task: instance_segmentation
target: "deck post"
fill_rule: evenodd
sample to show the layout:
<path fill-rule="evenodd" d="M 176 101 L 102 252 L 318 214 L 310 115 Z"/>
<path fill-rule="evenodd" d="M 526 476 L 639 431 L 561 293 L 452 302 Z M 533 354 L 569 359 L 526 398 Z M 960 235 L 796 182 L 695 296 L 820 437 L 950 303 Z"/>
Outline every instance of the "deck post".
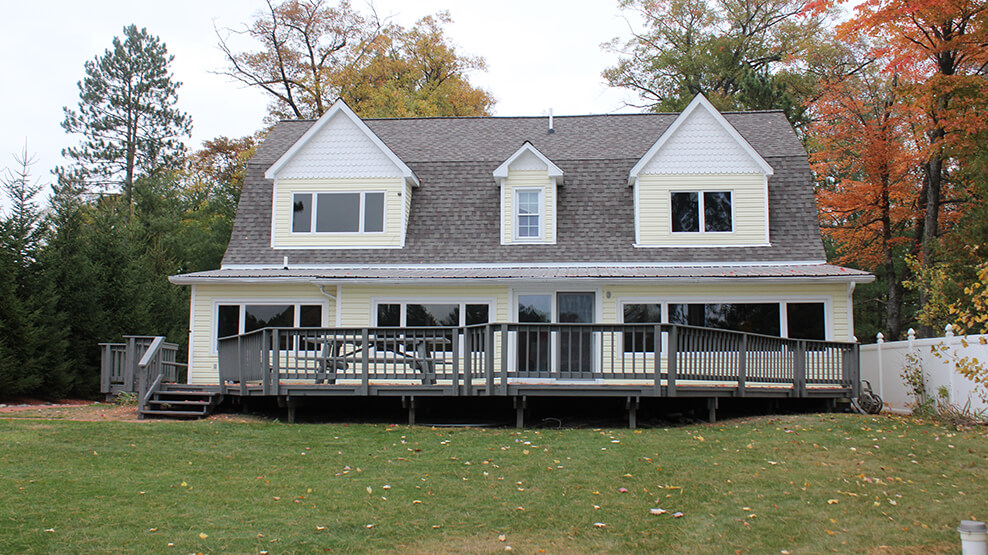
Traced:
<path fill-rule="evenodd" d="M 745 397 L 746 379 L 746 370 L 748 342 L 748 335 L 743 333 L 741 340 L 741 346 L 740 351 L 738 354 L 738 375 L 737 379 L 738 383 L 738 388 L 737 397 Z"/>
<path fill-rule="evenodd" d="M 524 427 L 525 411 L 527 407 L 527 399 L 526 396 L 514 397 L 514 404 L 516 412 L 516 428 L 523 429 Z"/>
<path fill-rule="evenodd" d="M 270 332 L 266 329 L 262 331 L 261 346 L 261 371 L 262 391 L 264 395 L 271 395 L 271 374 L 270 355 L 271 351 L 270 346 Z"/>
<path fill-rule="evenodd" d="M 493 390 L 494 386 L 494 327 L 488 324 L 486 329 L 487 339 L 485 346 L 485 359 L 486 395 L 490 396 L 494 394 Z"/>
<path fill-rule="evenodd" d="M 670 397 L 676 397 L 677 358 L 677 353 L 679 348 L 678 339 L 678 326 L 671 326 L 668 337 L 668 358 L 667 381 L 667 395 Z"/>
<path fill-rule="evenodd" d="M 661 352 L 662 326 L 658 324 L 654 326 L 654 335 L 653 358 L 654 372 L 653 395 L 657 397 L 661 395 Z"/>
<path fill-rule="evenodd" d="M 500 395 L 507 395 L 507 380 L 509 359 L 508 356 L 508 324 L 501 324 L 501 363 L 499 373 L 501 378 L 500 381 Z"/>
<path fill-rule="evenodd" d="M 294 424 L 296 420 L 296 410 L 297 406 L 296 401 L 291 397 L 286 398 L 287 414 L 288 424 Z"/>
<path fill-rule="evenodd" d="M 402 396 L 402 402 L 403 406 L 407 408 L 408 414 L 408 426 L 414 426 L 416 422 L 415 407 L 415 396 Z"/>
<path fill-rule="evenodd" d="M 134 380 L 138 362 L 136 350 L 136 337 L 132 336 L 125 336 L 126 343 L 125 358 L 123 373 L 123 391 L 130 392 L 134 392 Z"/>
<path fill-rule="evenodd" d="M 463 358 L 464 356 L 463 372 L 464 394 L 471 397 L 474 393 L 472 385 L 473 351 L 472 338 L 471 329 L 464 328 L 464 349 Z"/>
<path fill-rule="evenodd" d="M 280 337 L 279 331 L 276 327 L 272 332 L 271 339 L 272 364 L 271 379 L 271 389 L 274 396 L 279 394 L 281 364 L 280 363 Z"/>
<path fill-rule="evenodd" d="M 459 377 L 460 368 L 461 366 L 460 361 L 459 342 L 460 333 L 464 328 L 457 328 L 452 334 L 452 360 L 451 393 L 454 396 L 460 396 Z"/>
<path fill-rule="evenodd" d="M 101 382 L 100 389 L 101 393 L 105 393 L 109 397 L 111 393 L 111 377 L 113 361 L 112 360 L 112 348 L 110 344 L 106 343 L 100 343 L 101 353 Z"/>
<path fill-rule="evenodd" d="M 638 397 L 632 397 L 628 396 L 626 404 L 626 407 L 628 411 L 628 427 L 633 430 L 637 428 L 637 410 L 639 406 L 640 398 Z"/>
<path fill-rule="evenodd" d="M 361 332 L 362 336 L 362 345 L 364 346 L 361 352 L 361 383 L 360 390 L 362 395 L 368 395 L 369 389 L 369 353 L 370 349 L 369 336 L 369 328 L 362 328 Z"/>
<path fill-rule="evenodd" d="M 708 423 L 716 423 L 716 413 L 719 403 L 718 404 L 719 399 L 716 397 L 711 397 L 707 399 L 708 419 Z"/>
<path fill-rule="evenodd" d="M 237 340 L 238 357 L 237 362 L 237 374 L 240 393 L 243 397 L 247 395 L 247 385 L 244 376 L 244 363 L 248 359 L 245 353 L 246 347 L 242 336 L 238 335 Z"/>
<path fill-rule="evenodd" d="M 796 342 L 796 348 L 793 354 L 794 358 L 794 374 L 793 393 L 795 397 L 800 398 L 805 396 L 806 368 L 806 343 L 803 339 Z"/>

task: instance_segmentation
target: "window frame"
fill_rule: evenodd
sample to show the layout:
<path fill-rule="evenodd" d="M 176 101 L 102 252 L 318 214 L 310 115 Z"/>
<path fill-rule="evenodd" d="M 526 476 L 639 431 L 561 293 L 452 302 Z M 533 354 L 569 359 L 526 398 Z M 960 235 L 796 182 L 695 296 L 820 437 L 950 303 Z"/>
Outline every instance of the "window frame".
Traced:
<path fill-rule="evenodd" d="M 515 187 L 513 190 L 513 228 L 514 241 L 519 242 L 537 242 L 544 241 L 546 228 L 545 221 L 546 216 L 545 197 L 545 187 Z M 531 193 L 532 191 L 538 194 L 538 213 L 534 215 L 538 217 L 538 236 L 521 236 L 520 231 L 521 225 L 520 200 L 519 200 L 521 193 Z M 525 216 L 532 216 L 532 214 L 525 214 Z"/>
<path fill-rule="evenodd" d="M 410 298 L 406 297 L 398 298 L 382 298 L 372 298 L 370 306 L 372 327 L 388 327 L 379 325 L 378 318 L 379 305 L 400 305 L 399 312 L 399 327 L 403 328 L 407 327 L 407 305 L 423 305 L 436 304 L 459 305 L 459 323 L 456 327 L 462 327 L 466 325 L 467 310 L 465 305 L 488 305 L 488 323 L 495 322 L 496 299 L 490 298 L 471 298 L 463 299 L 458 297 L 454 298 Z"/>
<path fill-rule="evenodd" d="M 372 190 L 331 190 L 309 191 L 293 191 L 290 204 L 291 215 L 289 219 L 290 234 L 295 235 L 384 235 L 387 230 L 387 202 L 388 196 L 386 190 L 370 189 Z M 354 231 L 317 231 L 319 195 L 332 195 L 335 194 L 358 194 L 358 229 Z M 366 217 L 366 198 L 368 194 L 382 194 L 381 219 L 381 231 L 365 231 Z M 309 195 L 311 205 L 309 209 L 310 214 L 309 231 L 296 231 L 294 223 L 294 207 L 298 195 Z"/>
<path fill-rule="evenodd" d="M 669 233 L 674 235 L 687 234 L 723 234 L 734 233 L 736 230 L 736 202 L 734 189 L 706 189 L 678 190 L 674 189 L 669 192 Z M 705 195 L 708 193 L 725 193 L 729 195 L 731 229 L 724 231 L 706 231 L 705 203 Z M 694 193 L 698 196 L 697 204 L 698 212 L 697 217 L 698 227 L 698 231 L 675 231 L 673 228 L 673 222 L 675 219 L 673 215 L 673 196 L 677 194 L 689 194 Z"/>
<path fill-rule="evenodd" d="M 213 301 L 211 328 L 210 332 L 211 342 L 211 355 L 218 355 L 218 331 L 220 306 L 238 306 L 238 334 L 245 334 L 246 313 L 245 306 L 250 305 L 283 306 L 292 306 L 294 310 L 292 327 L 300 328 L 301 306 L 319 306 L 321 310 L 321 322 L 319 327 L 327 327 L 329 306 L 325 299 L 313 299 L 300 300 L 286 299 L 279 300 L 273 299 L 217 299 Z"/>

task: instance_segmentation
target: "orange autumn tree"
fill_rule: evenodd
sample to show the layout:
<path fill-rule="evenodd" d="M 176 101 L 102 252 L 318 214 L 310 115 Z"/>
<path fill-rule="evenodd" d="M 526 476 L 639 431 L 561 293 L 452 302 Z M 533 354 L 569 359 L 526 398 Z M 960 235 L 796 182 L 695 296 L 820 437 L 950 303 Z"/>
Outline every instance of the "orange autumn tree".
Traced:
<path fill-rule="evenodd" d="M 915 233 L 920 245 L 916 253 L 923 274 L 936 263 L 935 255 L 944 235 L 949 234 L 971 204 L 964 169 L 966 156 L 973 151 L 974 138 L 983 132 L 987 120 L 976 112 L 988 96 L 988 86 L 984 77 L 988 56 L 988 0 L 866 0 L 856 6 L 854 16 L 838 27 L 838 36 L 849 43 L 865 39 L 873 41 L 870 56 L 881 64 L 885 74 L 898 76 L 901 93 L 896 99 L 915 115 L 911 124 L 917 155 L 912 171 L 919 179 L 915 197 L 916 218 Z M 810 5 L 811 9 L 826 9 L 851 2 L 847 0 L 819 0 Z M 925 306 L 929 301 L 927 289 L 920 287 L 920 305 Z"/>
<path fill-rule="evenodd" d="M 835 77 L 826 83 L 825 91 L 812 106 L 815 120 L 811 128 L 811 163 L 818 180 L 817 195 L 822 230 L 837 247 L 838 263 L 854 265 L 880 274 L 885 281 L 885 333 L 891 338 L 899 337 L 903 326 L 903 280 L 909 269 L 902 261 L 904 254 L 918 250 L 916 197 L 920 180 L 916 167 L 919 155 L 914 136 L 917 117 L 902 101 L 903 90 L 897 77 L 872 68 L 851 76 Z"/>

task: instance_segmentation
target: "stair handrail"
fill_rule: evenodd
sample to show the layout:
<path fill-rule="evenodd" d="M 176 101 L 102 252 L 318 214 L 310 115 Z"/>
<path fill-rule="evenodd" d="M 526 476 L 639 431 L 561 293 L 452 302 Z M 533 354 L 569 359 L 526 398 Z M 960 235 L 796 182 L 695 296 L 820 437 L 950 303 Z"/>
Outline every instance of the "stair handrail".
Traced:
<path fill-rule="evenodd" d="M 138 414 L 140 414 L 147 408 L 148 402 L 156 389 L 164 378 L 164 371 L 161 362 L 161 348 L 165 341 L 165 336 L 155 336 L 152 342 L 142 357 L 138 364 Z"/>

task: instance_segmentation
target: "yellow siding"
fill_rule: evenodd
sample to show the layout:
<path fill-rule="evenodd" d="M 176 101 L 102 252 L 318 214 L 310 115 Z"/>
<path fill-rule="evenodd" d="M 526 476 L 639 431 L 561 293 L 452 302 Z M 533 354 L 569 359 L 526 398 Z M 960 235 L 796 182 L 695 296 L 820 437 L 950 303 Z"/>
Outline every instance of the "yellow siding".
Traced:
<path fill-rule="evenodd" d="M 555 218 L 556 191 L 552 179 L 548 177 L 548 170 L 509 170 L 508 177 L 504 182 L 502 189 L 504 211 L 502 217 L 502 229 L 505 243 L 554 243 L 556 238 L 555 231 Z M 514 235 L 516 219 L 514 209 L 515 192 L 516 188 L 539 188 L 543 189 L 544 211 L 542 220 L 543 230 L 543 239 L 537 241 L 529 239 L 516 241 Z"/>
<path fill-rule="evenodd" d="M 318 288 L 310 284 L 225 284 L 193 285 L 192 324 L 193 328 L 190 339 L 192 363 L 189 369 L 189 383 L 218 383 L 217 356 L 213 350 L 215 333 L 213 322 L 215 315 L 214 302 L 250 302 L 271 301 L 300 302 L 308 304 L 319 304 L 323 306 L 323 324 L 328 326 L 334 324 L 336 308 L 333 301 L 320 293 Z M 335 295 L 335 287 L 326 289 L 329 294 Z"/>
<path fill-rule="evenodd" d="M 687 284 L 679 285 L 617 284 L 605 285 L 602 312 L 602 323 L 619 323 L 622 318 L 618 308 L 620 302 L 654 302 L 658 303 L 681 302 L 776 302 L 789 300 L 794 301 L 825 301 L 828 332 L 828 338 L 837 341 L 847 341 L 850 336 L 847 300 L 847 285 L 843 283 L 825 284 L 779 284 L 735 283 L 727 282 L 722 284 Z"/>
<path fill-rule="evenodd" d="M 759 245 L 766 244 L 768 222 L 765 179 L 763 175 L 712 174 L 708 175 L 641 175 L 638 181 L 638 207 L 639 245 L 648 246 L 738 245 Z M 705 191 L 733 191 L 734 231 L 711 233 L 671 233 L 671 192 Z"/>
<path fill-rule="evenodd" d="M 379 178 L 341 179 L 281 179 L 277 181 L 274 202 L 275 218 L 273 231 L 275 248 L 297 247 L 402 247 L 402 239 L 405 223 L 404 214 L 410 200 L 410 187 L 406 186 L 402 178 Z M 385 191 L 385 216 L 383 233 L 292 233 L 292 194 L 298 192 L 359 192 L 362 191 Z"/>

